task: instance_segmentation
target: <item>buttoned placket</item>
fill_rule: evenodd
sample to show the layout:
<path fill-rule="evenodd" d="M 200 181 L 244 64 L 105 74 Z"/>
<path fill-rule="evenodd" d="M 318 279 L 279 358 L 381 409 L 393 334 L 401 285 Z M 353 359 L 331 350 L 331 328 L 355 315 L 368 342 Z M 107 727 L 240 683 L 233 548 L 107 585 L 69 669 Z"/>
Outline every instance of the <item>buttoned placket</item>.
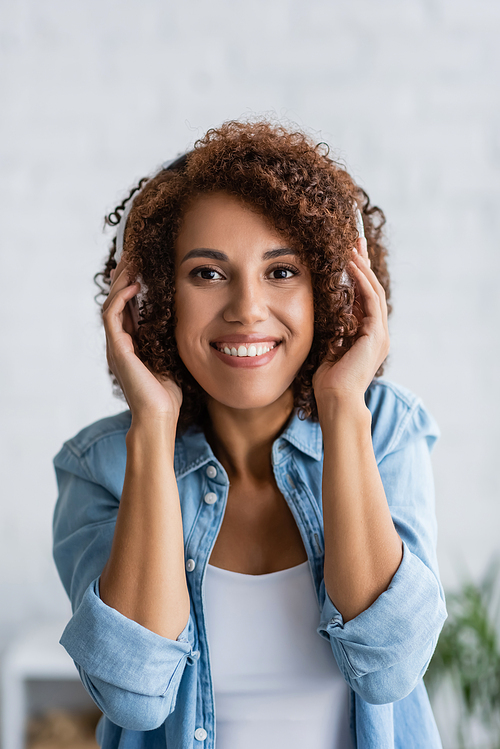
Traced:
<path fill-rule="evenodd" d="M 203 605 L 204 595 L 203 590 L 207 564 L 223 520 L 229 487 L 229 481 L 223 466 L 213 457 L 208 464 L 197 468 L 205 474 L 201 498 L 202 505 L 186 549 L 186 567 L 192 602 L 200 625 L 198 631 L 199 642 L 197 646 L 200 654 L 198 695 L 194 736 L 194 747 L 203 745 L 204 749 L 214 749 L 215 733 L 215 701 L 209 655 L 209 647 Z M 212 521 L 208 523 L 208 532 L 201 538 L 199 528 L 202 526 L 207 527 L 205 513 L 211 513 Z"/>
<path fill-rule="evenodd" d="M 281 439 L 273 446 L 272 455 L 273 469 L 278 487 L 283 495 L 295 520 L 307 553 L 313 577 L 314 585 L 320 610 L 322 606 L 319 593 L 324 571 L 323 565 L 324 559 L 323 548 L 324 550 L 323 530 L 320 512 L 314 501 L 310 496 L 310 492 L 299 473 L 294 460 L 294 448 Z M 306 511 L 306 502 L 310 512 Z"/>
<path fill-rule="evenodd" d="M 201 498 L 204 509 L 200 511 L 195 522 L 199 526 L 202 512 L 213 512 L 218 520 L 213 528 L 210 523 L 210 543 L 208 549 L 203 548 L 195 527 L 188 545 L 190 550 L 196 550 L 196 554 L 192 553 L 186 560 L 186 568 L 192 593 L 193 605 L 200 608 L 198 612 L 198 621 L 204 623 L 199 628 L 200 673 L 202 681 L 200 698 L 197 702 L 197 710 L 195 736 L 196 742 L 204 741 L 204 749 L 213 749 L 215 729 L 215 700 L 209 656 L 209 646 L 203 607 L 204 595 L 203 590 L 206 567 L 222 523 L 227 502 L 229 483 L 225 470 L 216 459 L 212 458 L 208 464 L 197 469 L 204 471 L 205 476 L 203 493 Z M 319 589 L 323 573 L 323 555 L 321 543 L 323 533 L 318 508 L 313 506 L 306 510 L 304 502 L 311 506 L 313 502 L 303 481 L 296 471 L 293 459 L 294 447 L 281 438 L 273 444 L 272 457 L 273 470 L 277 484 L 287 503 L 297 524 L 310 562 L 315 589 L 320 609 Z M 209 705 L 206 698 L 207 692 L 210 696 Z"/>

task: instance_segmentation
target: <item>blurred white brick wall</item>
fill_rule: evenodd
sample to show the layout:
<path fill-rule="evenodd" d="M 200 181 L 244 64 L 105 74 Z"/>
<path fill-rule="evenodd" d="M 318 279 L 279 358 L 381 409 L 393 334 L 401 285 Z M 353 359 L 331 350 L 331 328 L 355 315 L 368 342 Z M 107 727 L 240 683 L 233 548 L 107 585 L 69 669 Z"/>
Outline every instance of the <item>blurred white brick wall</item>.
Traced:
<path fill-rule="evenodd" d="M 498 93 L 500 5 L 496 0 L 310 0 L 256 0 L 242 4 L 226 0 L 170 2 L 163 0 L 87 0 L 83 2 L 20 0 L 0 6 L 0 86 L 2 354 L 0 401 L 1 424 L 0 649 L 8 636 L 33 620 L 67 615 L 68 607 L 50 558 L 50 523 L 57 490 L 50 461 L 64 440 L 91 421 L 124 408 L 111 396 L 92 280 L 106 252 L 107 240 L 101 233 L 102 218 L 136 178 L 191 144 L 207 128 L 247 114 L 274 112 L 329 142 L 386 213 L 392 253 L 393 292 L 392 349 L 388 376 L 420 393 L 440 424 L 443 436 L 434 453 L 440 528 L 439 554 L 444 584 L 453 585 L 463 565 L 476 575 L 499 548 L 499 464 L 498 343 L 500 106 Z"/>

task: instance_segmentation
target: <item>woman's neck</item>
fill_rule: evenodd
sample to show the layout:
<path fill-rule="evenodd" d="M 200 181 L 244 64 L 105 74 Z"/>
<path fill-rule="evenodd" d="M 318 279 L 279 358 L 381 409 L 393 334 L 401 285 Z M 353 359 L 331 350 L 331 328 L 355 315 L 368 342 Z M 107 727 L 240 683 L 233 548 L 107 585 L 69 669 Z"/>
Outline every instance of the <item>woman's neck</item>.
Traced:
<path fill-rule="evenodd" d="M 271 452 L 273 443 L 285 427 L 293 410 L 293 395 L 290 388 L 274 403 L 264 408 L 254 409 L 233 409 L 213 400 L 209 400 L 207 406 L 209 422 L 206 435 L 215 455 L 224 467 L 230 480 L 235 481 L 243 479 L 254 481 L 258 483 L 268 481 L 272 475 Z"/>

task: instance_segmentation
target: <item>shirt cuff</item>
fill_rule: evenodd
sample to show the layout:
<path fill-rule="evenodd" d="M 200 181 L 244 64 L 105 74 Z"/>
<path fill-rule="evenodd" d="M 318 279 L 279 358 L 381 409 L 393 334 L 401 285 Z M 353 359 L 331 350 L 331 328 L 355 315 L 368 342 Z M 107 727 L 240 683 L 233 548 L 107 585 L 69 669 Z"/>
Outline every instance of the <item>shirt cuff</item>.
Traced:
<path fill-rule="evenodd" d="M 370 607 L 346 623 L 324 588 L 325 597 L 317 633 L 330 641 L 340 668 L 349 681 L 370 673 L 387 669 L 407 660 L 411 654 L 420 650 L 428 658 L 430 641 L 436 640 L 446 617 L 446 610 L 441 585 L 430 569 L 416 556 L 412 554 L 407 545 L 403 541 L 403 557 L 400 565 L 387 589 L 374 602 Z"/>
<path fill-rule="evenodd" d="M 87 589 L 80 604 L 64 631 L 60 641 L 68 653 L 90 678 L 94 677 L 123 690 L 150 696 L 161 696 L 166 692 L 177 674 L 182 671 L 179 666 L 185 658 L 190 664 L 199 658 L 199 651 L 193 651 L 191 643 L 192 621 L 190 616 L 188 623 L 176 640 L 165 638 L 149 630 L 105 604 L 99 597 L 98 578 Z"/>

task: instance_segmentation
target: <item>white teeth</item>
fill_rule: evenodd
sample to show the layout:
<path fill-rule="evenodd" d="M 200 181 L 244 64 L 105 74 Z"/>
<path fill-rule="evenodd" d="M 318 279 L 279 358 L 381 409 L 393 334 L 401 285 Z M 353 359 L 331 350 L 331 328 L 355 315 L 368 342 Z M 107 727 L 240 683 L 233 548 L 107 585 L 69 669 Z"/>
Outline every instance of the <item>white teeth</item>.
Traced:
<path fill-rule="evenodd" d="M 230 348 L 228 345 L 220 344 L 217 345 L 218 350 L 225 353 L 227 355 L 242 357 L 251 357 L 260 356 L 267 353 L 279 344 L 276 343 L 270 346 L 262 344 L 252 344 L 247 347 L 241 344 L 237 349 L 234 345 Z"/>

